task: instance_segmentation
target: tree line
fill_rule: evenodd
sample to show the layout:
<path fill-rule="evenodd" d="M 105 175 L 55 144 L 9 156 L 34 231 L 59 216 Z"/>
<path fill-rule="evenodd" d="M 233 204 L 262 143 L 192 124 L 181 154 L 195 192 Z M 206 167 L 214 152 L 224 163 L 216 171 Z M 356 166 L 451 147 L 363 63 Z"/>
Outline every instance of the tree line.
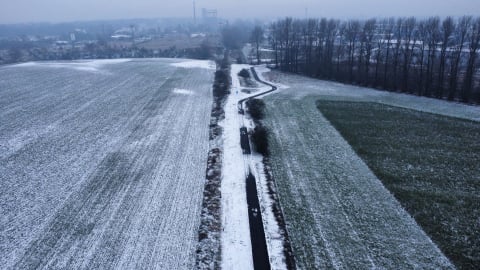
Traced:
<path fill-rule="evenodd" d="M 435 17 L 419 20 L 414 17 L 340 21 L 333 19 L 299 19 L 287 18 L 271 23 L 267 31 L 268 40 L 273 50 L 272 60 L 276 67 L 284 71 L 304 74 L 313 77 L 349 83 L 443 99 L 480 103 L 480 91 L 478 65 L 478 52 L 480 44 L 480 17 L 465 16 L 460 18 L 447 17 L 443 19 Z"/>

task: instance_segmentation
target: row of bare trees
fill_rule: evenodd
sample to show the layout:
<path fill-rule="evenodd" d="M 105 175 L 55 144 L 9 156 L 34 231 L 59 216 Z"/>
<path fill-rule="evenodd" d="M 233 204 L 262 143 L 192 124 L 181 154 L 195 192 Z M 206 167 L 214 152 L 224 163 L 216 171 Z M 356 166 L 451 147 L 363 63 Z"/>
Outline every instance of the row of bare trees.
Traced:
<path fill-rule="evenodd" d="M 287 18 L 272 23 L 268 30 L 269 42 L 274 52 L 274 65 L 285 71 L 305 74 L 314 77 L 364 85 L 394 91 L 398 91 L 426 96 L 466 102 L 480 102 L 480 91 L 478 67 L 478 56 L 480 44 L 480 18 L 465 16 L 460 18 L 448 17 L 444 19 L 436 17 L 420 20 L 413 18 L 397 18 L 341 21 L 332 19 L 317 19 L 299 20 Z"/>

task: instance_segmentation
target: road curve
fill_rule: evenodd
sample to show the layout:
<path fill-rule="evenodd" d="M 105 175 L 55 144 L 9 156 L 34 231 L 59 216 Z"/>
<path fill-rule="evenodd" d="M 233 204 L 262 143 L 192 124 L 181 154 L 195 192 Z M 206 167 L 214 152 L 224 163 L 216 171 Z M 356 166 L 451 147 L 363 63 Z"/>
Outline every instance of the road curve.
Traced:
<path fill-rule="evenodd" d="M 256 72 L 254 67 L 250 67 L 251 71 L 254 76 L 255 80 L 266 85 L 271 86 L 271 89 L 267 91 L 262 92 L 252 96 L 242 99 L 238 101 L 238 107 L 239 109 L 243 109 L 243 102 L 247 101 L 247 100 L 255 98 L 272 92 L 277 90 L 278 88 L 274 85 L 265 81 L 261 80 Z"/>

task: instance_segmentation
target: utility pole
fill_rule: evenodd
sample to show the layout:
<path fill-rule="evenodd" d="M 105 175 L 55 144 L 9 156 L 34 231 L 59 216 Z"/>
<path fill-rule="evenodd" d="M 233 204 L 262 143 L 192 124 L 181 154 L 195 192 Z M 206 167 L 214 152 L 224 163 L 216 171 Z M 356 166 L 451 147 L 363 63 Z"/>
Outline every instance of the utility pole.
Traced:
<path fill-rule="evenodd" d="M 132 36 L 132 47 L 135 47 L 135 27 L 137 27 L 133 24 L 131 24 L 130 27 L 131 32 Z"/>

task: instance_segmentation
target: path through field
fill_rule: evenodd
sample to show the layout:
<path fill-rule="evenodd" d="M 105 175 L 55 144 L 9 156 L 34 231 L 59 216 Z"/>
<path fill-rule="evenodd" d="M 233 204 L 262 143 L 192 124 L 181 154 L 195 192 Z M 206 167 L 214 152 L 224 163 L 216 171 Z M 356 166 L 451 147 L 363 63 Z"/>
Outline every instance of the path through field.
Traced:
<path fill-rule="evenodd" d="M 283 259 L 283 253 L 282 239 L 271 209 L 271 202 L 267 199 L 268 195 L 264 187 L 266 185 L 261 156 L 255 153 L 251 153 L 246 129 L 254 127 L 252 120 L 239 112 L 239 104 L 249 98 L 271 90 L 271 86 L 261 84 L 257 87 L 249 88 L 247 92 L 240 82 L 238 74 L 242 69 L 250 69 L 250 65 L 232 65 L 231 73 L 232 81 L 231 93 L 225 105 L 225 118 L 221 124 L 224 129 L 223 137 L 224 143 L 222 190 L 222 269 L 229 269 L 271 269 L 286 269 L 285 263 Z M 247 185 L 247 181 L 256 181 Z M 250 228 L 254 223 L 256 227 Z M 251 247 L 254 243 L 258 246 Z M 258 201 L 254 202 L 256 196 Z M 247 195 L 247 188 L 250 192 Z"/>
<path fill-rule="evenodd" d="M 195 262 L 195 253 L 208 147 L 208 126 L 210 117 L 213 71 L 209 62 L 189 62 L 176 66 L 172 65 L 176 60 L 113 61 L 27 64 L 0 68 L 0 208 L 0 269 L 50 269 L 55 268 L 84 269 L 146 269 L 192 269 Z"/>

